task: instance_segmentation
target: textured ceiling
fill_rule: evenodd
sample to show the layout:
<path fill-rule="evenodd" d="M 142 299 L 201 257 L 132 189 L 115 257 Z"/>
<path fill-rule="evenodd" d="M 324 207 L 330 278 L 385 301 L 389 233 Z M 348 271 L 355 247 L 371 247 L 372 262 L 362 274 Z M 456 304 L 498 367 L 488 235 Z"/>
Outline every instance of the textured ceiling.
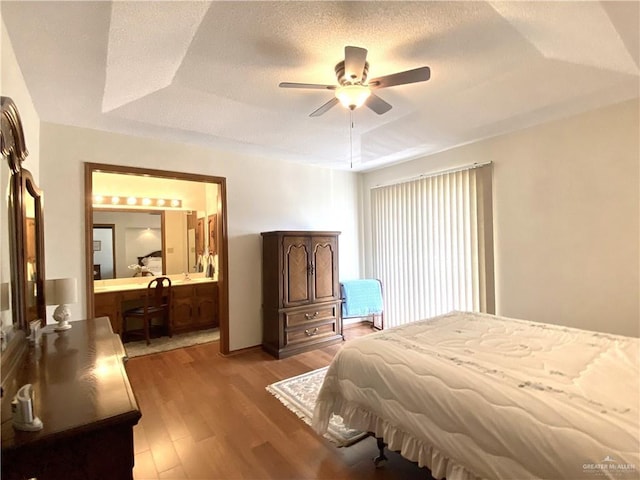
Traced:
<path fill-rule="evenodd" d="M 443 2 L 184 2 L 53 2 L 1 2 L 2 16 L 38 113 L 44 121 L 207 145 L 225 150 L 334 168 L 350 168 L 361 171 L 433 153 L 448 148 L 639 96 L 639 2 Z M 308 114 L 333 97 L 331 91 L 277 88 L 279 81 L 336 84 L 334 65 L 343 59 L 346 44 L 368 48 L 369 79 L 426 65 L 432 70 L 430 81 L 376 90 L 377 94 L 394 107 L 382 116 L 364 107 L 353 112 L 353 129 L 350 133 L 349 112 L 339 105 L 320 117 L 310 118 Z"/>

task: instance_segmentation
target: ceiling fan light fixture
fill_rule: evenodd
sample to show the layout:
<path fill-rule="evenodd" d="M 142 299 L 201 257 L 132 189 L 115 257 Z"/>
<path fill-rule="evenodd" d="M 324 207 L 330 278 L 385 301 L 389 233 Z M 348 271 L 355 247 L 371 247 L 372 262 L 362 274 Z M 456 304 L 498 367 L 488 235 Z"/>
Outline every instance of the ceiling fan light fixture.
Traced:
<path fill-rule="evenodd" d="M 337 88 L 335 92 L 336 97 L 344 107 L 353 110 L 362 106 L 370 95 L 371 93 L 369 87 L 357 84 L 355 85 L 345 85 Z"/>

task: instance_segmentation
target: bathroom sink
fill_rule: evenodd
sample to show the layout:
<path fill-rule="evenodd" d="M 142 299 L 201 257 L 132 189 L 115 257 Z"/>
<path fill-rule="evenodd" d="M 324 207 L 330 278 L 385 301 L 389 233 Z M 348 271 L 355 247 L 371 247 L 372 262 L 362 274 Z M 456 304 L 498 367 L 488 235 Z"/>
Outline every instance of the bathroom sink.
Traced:
<path fill-rule="evenodd" d="M 180 279 L 172 280 L 172 285 L 190 284 L 197 283 L 213 282 L 214 280 L 210 278 L 206 277 L 198 277 L 196 278 L 184 279 Z"/>

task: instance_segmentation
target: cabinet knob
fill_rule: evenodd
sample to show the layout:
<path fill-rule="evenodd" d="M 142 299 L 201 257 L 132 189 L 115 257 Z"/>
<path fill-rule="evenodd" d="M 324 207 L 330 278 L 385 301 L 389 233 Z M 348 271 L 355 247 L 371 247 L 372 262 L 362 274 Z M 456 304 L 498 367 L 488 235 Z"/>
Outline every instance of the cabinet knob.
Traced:
<path fill-rule="evenodd" d="M 313 336 L 317 334 L 318 333 L 318 329 L 317 327 L 313 329 L 307 329 L 305 330 L 305 334 L 308 336 Z"/>
<path fill-rule="evenodd" d="M 316 318 L 319 314 L 319 312 L 317 311 L 312 314 L 310 314 L 306 313 L 305 316 L 306 319 L 309 320 Z"/>
<path fill-rule="evenodd" d="M 315 268 L 313 264 L 313 263 L 310 262 L 307 267 L 308 273 L 309 275 L 313 275 L 315 272 Z"/>

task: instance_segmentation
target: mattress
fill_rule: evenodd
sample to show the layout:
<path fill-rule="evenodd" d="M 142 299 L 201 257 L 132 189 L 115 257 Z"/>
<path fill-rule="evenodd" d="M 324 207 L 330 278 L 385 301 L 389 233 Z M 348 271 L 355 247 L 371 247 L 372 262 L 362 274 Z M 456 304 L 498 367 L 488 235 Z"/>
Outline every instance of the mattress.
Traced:
<path fill-rule="evenodd" d="M 331 413 L 342 416 L 349 427 L 373 432 L 406 458 L 430 469 L 434 477 L 454 480 L 479 478 L 496 479 L 523 479 L 636 478 L 640 475 L 639 442 L 639 339 L 475 313 L 453 312 L 448 314 L 375 333 L 347 342 L 335 357 L 328 370 L 315 407 L 312 427 L 319 433 L 325 432 Z"/>

